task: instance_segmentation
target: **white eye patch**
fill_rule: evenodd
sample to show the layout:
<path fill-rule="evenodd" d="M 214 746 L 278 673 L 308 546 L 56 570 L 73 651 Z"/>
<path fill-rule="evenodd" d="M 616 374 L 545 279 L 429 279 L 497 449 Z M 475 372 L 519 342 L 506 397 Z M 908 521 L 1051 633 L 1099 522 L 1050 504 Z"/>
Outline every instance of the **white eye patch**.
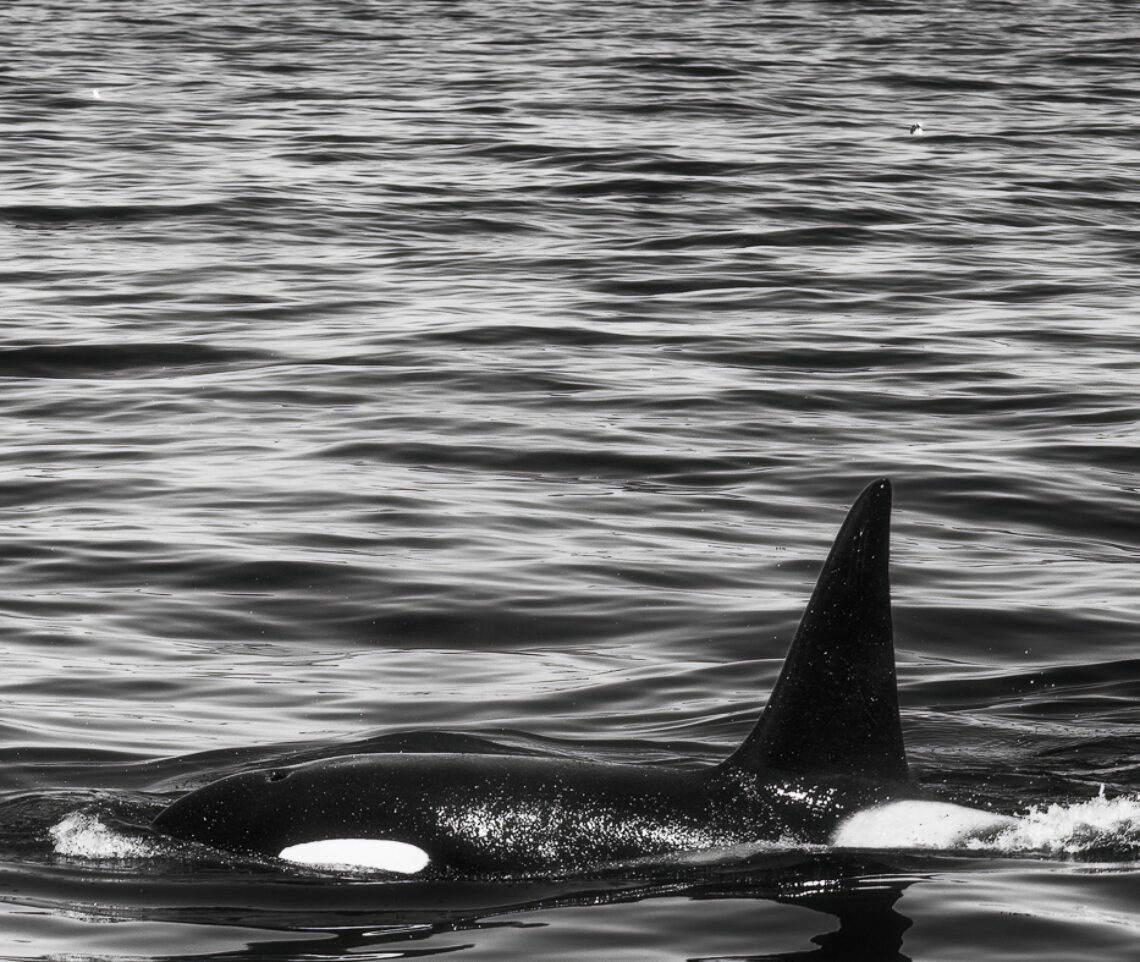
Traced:
<path fill-rule="evenodd" d="M 392 840 L 355 838 L 343 838 L 308 842 L 286 847 L 279 854 L 279 858 L 296 863 L 320 867 L 343 867 L 375 869 L 403 874 L 414 874 L 424 869 L 431 861 L 426 852 L 412 844 Z"/>

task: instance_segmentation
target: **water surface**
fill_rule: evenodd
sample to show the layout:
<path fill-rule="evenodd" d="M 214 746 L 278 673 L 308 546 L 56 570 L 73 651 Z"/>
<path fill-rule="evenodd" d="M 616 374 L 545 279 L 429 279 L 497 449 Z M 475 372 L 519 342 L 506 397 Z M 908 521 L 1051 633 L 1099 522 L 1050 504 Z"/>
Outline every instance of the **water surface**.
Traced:
<path fill-rule="evenodd" d="M 0 734 L 0 955 L 6 959 L 315 958 L 694 958 L 1133 959 L 1137 928 L 1140 660 L 1136 652 L 1139 503 L 1135 480 L 1138 270 L 1136 18 L 1127 3 L 891 3 L 565 2 L 130 2 L 92 8 L 39 0 L 0 11 L 7 53 L 0 75 L 1 484 L 6 511 Z M 266 760 L 452 738 L 490 739 L 513 750 L 651 763 L 716 761 L 742 740 L 762 705 L 836 527 L 863 483 L 884 474 L 896 482 L 893 576 L 903 722 L 916 778 L 954 799 L 1024 816 L 1041 830 L 995 853 L 783 853 L 723 864 L 713 877 L 641 885 L 610 879 L 398 896 L 390 886 L 179 862 L 130 848 L 128 824 L 214 774 Z"/>

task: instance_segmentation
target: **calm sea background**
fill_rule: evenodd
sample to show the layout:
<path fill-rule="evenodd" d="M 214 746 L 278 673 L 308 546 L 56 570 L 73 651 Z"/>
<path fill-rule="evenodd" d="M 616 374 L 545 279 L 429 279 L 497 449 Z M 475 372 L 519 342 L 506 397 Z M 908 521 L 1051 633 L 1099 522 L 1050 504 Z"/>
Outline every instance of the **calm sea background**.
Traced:
<path fill-rule="evenodd" d="M 1140 28 L 1131 2 L 843 2 L 199 0 L 28 1 L 0 9 L 0 466 L 4 508 L 0 725 L 0 959 L 398 959 L 451 953 L 462 959 L 1134 960 L 1140 928 L 1140 495 L 1137 490 L 1140 290 Z M 578 880 L 437 890 L 189 862 L 147 841 L 138 826 L 187 787 L 248 764 L 377 748 L 478 746 L 649 763 L 721 759 L 756 719 L 842 513 L 869 479 L 895 480 L 893 581 L 903 723 L 916 777 L 954 799 L 1024 816 L 1025 831 L 996 852 L 793 853 L 723 864 L 700 881 Z"/>

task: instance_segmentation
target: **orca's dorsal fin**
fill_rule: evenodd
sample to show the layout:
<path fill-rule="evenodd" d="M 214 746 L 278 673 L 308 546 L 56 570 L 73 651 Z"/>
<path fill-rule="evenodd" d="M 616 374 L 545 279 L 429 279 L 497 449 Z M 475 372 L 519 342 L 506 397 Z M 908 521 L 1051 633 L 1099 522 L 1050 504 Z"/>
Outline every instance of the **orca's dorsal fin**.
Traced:
<path fill-rule="evenodd" d="M 888 563 L 891 485 L 883 478 L 869 485 L 851 508 L 824 565 L 765 710 L 749 737 L 723 765 L 753 771 L 766 768 L 811 775 L 839 774 L 906 780 L 907 766 L 899 716 L 893 645 Z"/>

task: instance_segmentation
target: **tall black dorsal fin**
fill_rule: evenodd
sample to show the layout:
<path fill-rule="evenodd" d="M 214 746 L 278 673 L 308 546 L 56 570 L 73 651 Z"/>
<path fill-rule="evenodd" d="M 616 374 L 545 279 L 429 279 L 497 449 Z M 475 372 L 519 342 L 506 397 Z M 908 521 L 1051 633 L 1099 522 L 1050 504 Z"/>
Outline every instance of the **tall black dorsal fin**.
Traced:
<path fill-rule="evenodd" d="M 749 769 L 770 768 L 801 774 L 847 774 L 906 780 L 907 766 L 899 716 L 893 645 L 888 563 L 891 487 L 888 479 L 870 483 L 851 508 L 824 565 L 765 710 L 751 734 L 725 764 Z"/>

